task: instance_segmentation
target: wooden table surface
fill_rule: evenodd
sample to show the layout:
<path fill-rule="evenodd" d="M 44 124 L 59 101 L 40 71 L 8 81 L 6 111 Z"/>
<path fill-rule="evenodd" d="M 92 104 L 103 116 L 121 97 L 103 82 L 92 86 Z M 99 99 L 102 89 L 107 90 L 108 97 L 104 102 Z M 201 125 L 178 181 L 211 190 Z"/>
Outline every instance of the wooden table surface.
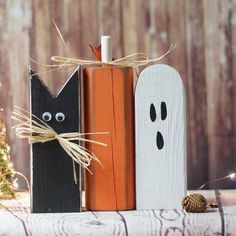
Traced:
<path fill-rule="evenodd" d="M 182 210 L 156 210 L 134 211 L 104 212 L 93 212 L 53 214 L 30 214 L 30 202 L 29 193 L 18 193 L 17 198 L 12 200 L 0 200 L 0 235 L 5 235 L 9 236 L 14 235 L 69 235 L 99 235 L 103 236 L 110 235 L 141 235 L 139 236 L 151 235 L 236 235 L 236 190 L 207 190 L 205 191 L 199 191 L 211 202 L 215 202 L 219 205 L 218 209 L 209 210 L 205 213 L 187 213 Z"/>

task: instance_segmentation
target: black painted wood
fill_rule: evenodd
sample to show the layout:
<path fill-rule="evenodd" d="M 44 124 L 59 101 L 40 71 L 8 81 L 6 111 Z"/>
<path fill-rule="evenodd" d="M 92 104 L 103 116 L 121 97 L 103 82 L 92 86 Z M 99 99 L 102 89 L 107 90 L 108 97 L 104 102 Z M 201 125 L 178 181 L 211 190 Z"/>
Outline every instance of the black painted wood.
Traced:
<path fill-rule="evenodd" d="M 73 175 L 73 164 L 71 159 L 56 140 L 50 142 L 33 144 L 31 148 L 31 213 L 61 212 L 77 212 L 81 210 L 81 194 L 79 180 L 76 186 Z M 57 96 L 54 96 L 47 87 L 34 72 L 30 69 L 30 89 L 31 113 L 42 119 L 43 113 L 50 112 L 52 116 L 51 120 L 47 122 L 57 133 L 76 132 L 80 131 L 80 71 L 77 70 L 67 81 Z M 65 120 L 59 123 L 56 119 L 56 115 L 59 111 L 65 114 Z M 77 175 L 79 178 L 81 172 L 80 168 L 76 163 Z"/>
<path fill-rule="evenodd" d="M 166 103 L 165 102 L 161 102 L 161 119 L 164 120 L 166 119 L 167 115 L 167 110 Z"/>
<path fill-rule="evenodd" d="M 156 110 L 154 104 L 152 103 L 150 107 L 150 118 L 152 122 L 156 121 L 156 115 L 157 117 L 156 113 Z"/>
<path fill-rule="evenodd" d="M 164 145 L 164 140 L 162 135 L 158 130 L 157 134 L 156 139 L 157 146 L 160 151 L 163 147 Z"/>

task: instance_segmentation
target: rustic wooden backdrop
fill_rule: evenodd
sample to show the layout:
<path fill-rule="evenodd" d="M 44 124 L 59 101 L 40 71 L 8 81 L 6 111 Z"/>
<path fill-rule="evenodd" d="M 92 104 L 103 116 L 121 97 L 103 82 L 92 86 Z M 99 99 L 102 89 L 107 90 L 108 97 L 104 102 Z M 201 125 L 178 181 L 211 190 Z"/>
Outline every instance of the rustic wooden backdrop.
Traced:
<path fill-rule="evenodd" d="M 210 179 L 226 175 L 232 171 L 236 171 L 236 109 L 236 69 L 235 65 L 236 53 L 236 0 L 110 0 L 33 0 L 0 0 L 0 106 L 5 109 L 4 117 L 6 122 L 13 161 L 16 168 L 29 176 L 29 148 L 26 141 L 18 140 L 11 129 L 12 123 L 10 117 L 14 104 L 28 109 L 28 83 L 26 73 L 31 58 L 44 63 L 50 62 L 50 55 L 68 55 L 53 25 L 52 19 L 54 19 L 60 28 L 72 55 L 89 57 L 91 55 L 88 43 L 98 44 L 101 34 L 110 34 L 113 39 L 113 55 L 117 58 L 135 52 L 147 52 L 152 58 L 160 55 L 168 49 L 171 43 L 175 43 L 177 47 L 173 53 L 161 61 L 173 66 L 181 73 L 187 93 L 188 111 L 188 187 L 192 189 L 197 187 Z M 64 74 L 54 72 L 40 75 L 52 90 L 56 93 L 66 79 Z M 211 187 L 235 188 L 236 184 L 233 180 L 220 183 Z"/>

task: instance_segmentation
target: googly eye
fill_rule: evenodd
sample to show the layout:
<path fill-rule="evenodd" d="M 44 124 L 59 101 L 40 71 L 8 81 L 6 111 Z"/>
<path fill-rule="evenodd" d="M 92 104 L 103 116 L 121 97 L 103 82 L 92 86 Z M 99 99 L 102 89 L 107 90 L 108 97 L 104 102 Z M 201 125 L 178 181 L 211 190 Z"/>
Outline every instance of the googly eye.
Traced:
<path fill-rule="evenodd" d="M 58 122 L 63 122 L 65 119 L 65 117 L 64 113 L 60 112 L 58 113 L 57 113 L 55 117 Z"/>
<path fill-rule="evenodd" d="M 51 120 L 52 118 L 52 116 L 50 112 L 44 112 L 42 116 L 42 119 L 47 122 Z"/>

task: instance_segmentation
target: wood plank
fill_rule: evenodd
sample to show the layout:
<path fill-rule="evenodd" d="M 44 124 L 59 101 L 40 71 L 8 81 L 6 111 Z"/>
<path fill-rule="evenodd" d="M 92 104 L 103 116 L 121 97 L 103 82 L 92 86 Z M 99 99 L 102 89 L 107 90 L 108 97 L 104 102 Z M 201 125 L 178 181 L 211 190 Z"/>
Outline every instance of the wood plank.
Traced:
<path fill-rule="evenodd" d="M 168 0 L 166 1 L 162 1 L 163 9 L 164 18 L 165 25 L 161 25 L 162 22 L 159 22 L 159 16 L 157 13 L 156 17 L 157 27 L 161 28 L 161 33 L 159 37 L 159 42 L 163 46 L 158 50 L 163 50 L 163 48 L 166 52 L 172 42 L 176 47 L 173 52 L 168 55 L 164 61 L 169 65 L 175 68 L 179 73 L 183 81 L 184 86 L 186 90 L 186 98 L 187 126 L 187 156 L 188 160 L 193 158 L 191 149 L 194 148 L 194 143 L 190 143 L 191 131 L 190 126 L 192 121 L 191 116 L 191 103 L 189 103 L 189 97 L 191 92 L 189 89 L 189 76 L 187 70 L 187 49 L 186 20 L 186 6 L 187 2 L 182 0 L 177 0 L 174 5 L 172 0 Z M 188 174 L 190 174 L 190 178 L 188 184 L 188 188 L 193 188 L 194 184 L 195 183 L 191 183 L 191 173 L 195 170 L 188 166 Z"/>
<path fill-rule="evenodd" d="M 186 145 L 185 94 L 181 78 L 176 70 L 169 66 L 160 64 L 147 67 L 141 74 L 138 81 L 135 93 L 135 127 L 136 141 L 135 145 L 136 149 L 136 209 L 162 209 L 181 208 L 181 201 L 186 193 L 186 180 L 187 176 L 186 161 Z"/>
<path fill-rule="evenodd" d="M 229 190 L 225 191 L 221 190 L 217 192 L 217 196 L 218 200 L 221 204 L 221 206 L 219 210 L 220 211 L 222 216 L 221 217 L 222 222 L 221 223 L 223 230 L 222 234 L 223 233 L 226 235 L 233 235 L 236 231 L 235 219 L 231 216 L 234 216 L 236 212 L 236 194 L 234 190 Z"/>
<path fill-rule="evenodd" d="M 222 202 L 224 215 L 224 234 L 222 230 L 222 220 L 217 209 L 210 210 L 206 213 L 186 213 L 181 210 L 155 210 L 133 211 L 105 212 L 89 212 L 65 214 L 29 214 L 29 197 L 28 193 L 21 193 L 17 194 L 17 198 L 12 200 L 1 200 L 1 206 L 5 207 L 0 209 L 1 219 L 7 219 L 11 227 L 6 228 L 0 221 L 0 233 L 2 233 L 2 229 L 7 231 L 10 235 L 23 235 L 22 227 L 16 219 L 21 219 L 24 223 L 27 229 L 28 235 L 36 235 L 40 233 L 42 235 L 64 235 L 66 234 L 73 235 L 146 235 L 222 235 L 233 234 L 235 229 L 236 210 L 235 208 L 236 200 L 235 202 L 236 190 L 224 190 L 215 195 L 215 191 L 197 191 L 205 196 L 209 202 L 215 202 L 217 197 Z M 10 217 L 10 214 L 15 215 L 15 218 Z"/>
<path fill-rule="evenodd" d="M 33 59 L 40 63 L 46 64 L 50 64 L 51 53 L 52 49 L 51 50 L 52 45 L 51 43 L 52 39 L 50 33 L 52 29 L 52 21 L 50 9 L 50 3 L 43 1 L 37 0 L 32 2 L 32 20 L 31 43 L 31 49 L 30 54 Z M 39 73 L 43 73 L 42 79 L 49 88 L 55 93 L 54 87 L 55 88 L 54 82 L 52 79 L 52 73 L 44 73 L 49 69 L 40 67 L 34 64 L 33 65 L 33 69 Z"/>
<path fill-rule="evenodd" d="M 168 2 L 167 1 L 157 0 L 151 0 L 150 2 L 149 11 L 149 15 L 150 16 L 145 19 L 149 22 L 148 32 L 146 42 L 148 49 L 148 54 L 152 56 L 150 57 L 155 57 L 159 56 L 167 51 L 170 46 L 171 42 L 169 40 L 169 26 L 168 22 L 169 18 L 169 14 L 167 11 L 167 6 Z M 161 63 L 166 64 L 168 64 L 168 58 L 166 57 L 162 59 Z"/>
<path fill-rule="evenodd" d="M 217 208 L 213 208 L 215 209 L 210 209 L 205 213 L 186 213 L 186 215 L 185 220 L 183 224 L 187 226 L 185 230 L 186 234 L 193 235 L 223 235 L 222 233 L 221 218 L 219 212 Z M 212 203 L 218 203 L 217 200 L 216 196 L 215 191 L 211 190 L 212 191 L 204 190 L 206 191 L 203 190 L 199 191 L 188 191 L 191 193 L 199 193 L 203 195 L 207 200 L 207 202 Z"/>
<path fill-rule="evenodd" d="M 50 31 L 47 33 L 50 33 L 50 40 L 51 48 L 50 57 L 55 55 L 66 56 L 71 56 L 66 50 L 62 41 L 53 23 L 53 19 L 54 20 L 63 36 L 67 34 L 64 28 L 64 16 L 63 11 L 66 4 L 58 4 L 58 1 L 54 0 L 53 0 L 49 2 L 48 3 L 50 11 L 50 19 L 48 19 L 50 23 Z M 50 79 L 51 81 L 46 80 L 47 82 L 45 83 L 50 83 L 52 86 L 51 90 L 52 90 L 54 94 L 58 93 L 68 77 L 71 72 L 72 74 L 71 68 L 64 68 L 59 71 L 56 70 L 50 73 L 52 74 Z M 72 70 L 76 70 L 75 66 Z M 76 9 L 76 4 L 75 7 Z M 76 21 L 75 24 L 76 26 Z M 52 63 L 51 61 L 50 64 Z"/>
<path fill-rule="evenodd" d="M 206 62 L 207 94 L 208 114 L 209 154 L 209 179 L 214 179 L 228 174 L 234 164 L 233 156 L 235 155 L 234 132 L 234 84 L 232 74 L 233 65 L 232 52 L 232 34 L 231 36 L 232 5 L 232 1 L 213 1 L 204 1 L 204 26 L 206 30 L 205 32 Z M 217 184 L 213 186 L 228 188 L 235 187 L 229 182 L 223 185 Z"/>
<path fill-rule="evenodd" d="M 192 189 L 202 181 L 197 179 L 199 175 L 191 175 L 196 171 L 192 166 L 193 159 L 196 164 L 196 170 L 201 165 L 195 157 L 194 152 L 197 148 L 197 143 L 192 141 L 192 137 L 195 137 L 197 131 L 192 128 L 193 117 L 192 116 L 194 107 L 195 107 L 191 97 L 193 96 L 191 86 L 191 79 L 189 82 L 189 75 L 187 69 L 188 66 L 187 61 L 187 54 L 191 55 L 186 46 L 191 38 L 187 34 L 187 29 L 190 20 L 187 15 L 188 13 L 188 4 L 194 9 L 194 4 L 190 4 L 186 1 L 178 0 L 173 5 L 173 1 L 151 0 L 150 3 L 150 24 L 147 35 L 149 39 L 147 41 L 149 55 L 153 57 L 159 56 L 166 52 L 172 43 L 177 46 L 172 52 L 160 61 L 160 63 L 167 64 L 178 70 L 183 80 L 186 91 L 187 127 L 187 136 L 188 180 L 188 187 Z M 195 42 L 195 37 L 192 41 Z M 197 38 L 196 42 L 198 42 Z"/>
<path fill-rule="evenodd" d="M 233 172 L 235 172 L 234 159 L 233 161 L 232 157 L 234 154 L 234 149 L 236 139 L 232 137 L 227 137 L 212 136 L 214 137 L 210 137 L 210 142 L 211 148 L 209 153 L 211 158 L 210 161 L 210 180 L 214 180 L 220 177 L 226 176 L 227 175 Z M 230 180 L 221 181 L 214 183 L 210 184 L 210 187 L 216 189 L 228 189 L 235 188 L 235 182 L 229 179 Z"/>
<path fill-rule="evenodd" d="M 149 27 L 150 27 L 150 11 L 149 9 L 150 5 L 150 1 L 148 1 L 136 0 L 136 24 L 138 27 L 136 28 L 137 32 L 136 31 L 137 43 L 137 50 L 138 52 L 142 52 L 149 53 L 148 48 L 149 50 L 149 44 L 148 46 L 147 41 L 148 35 L 151 31 Z M 127 33 L 128 35 L 129 30 L 128 28 L 125 33 Z M 126 42 L 127 41 L 124 41 L 124 45 Z"/>
<path fill-rule="evenodd" d="M 5 201 L 3 198 L 0 202 L 0 213 L 1 217 L 0 232 L 3 235 L 29 235 L 29 229 L 27 225 L 27 223 L 25 219 L 26 217 L 29 213 L 29 202 L 30 204 L 29 192 L 16 192 L 16 198 L 12 199 L 6 199 Z"/>
<path fill-rule="evenodd" d="M 61 21 L 63 31 L 62 33 L 64 38 L 67 45 L 68 50 L 67 51 L 64 47 L 64 55 L 77 57 L 82 56 L 83 46 L 85 47 L 88 45 L 82 45 L 81 41 L 81 37 L 84 35 L 80 33 L 82 32 L 80 28 L 81 24 L 81 18 L 80 5 L 80 1 L 69 0 L 60 5 L 64 6 L 63 7 L 61 16 Z"/>
<path fill-rule="evenodd" d="M 73 45 L 74 46 L 69 45 L 68 34 L 71 34 L 71 29 L 69 33 L 68 33 L 67 28 L 70 28 L 67 21 L 64 16 L 68 14 L 68 9 L 71 5 L 71 3 L 67 1 L 65 4 L 60 4 L 56 1 L 45 2 L 39 1 L 34 1 L 32 9 L 33 13 L 33 29 L 31 35 L 32 46 L 31 47 L 31 54 L 34 60 L 44 64 L 50 64 L 54 63 L 50 60 L 51 56 L 59 55 L 62 56 L 68 56 L 72 57 L 71 53 L 74 49 L 74 53 L 78 52 L 77 51 L 78 43 Z M 42 73 L 43 80 L 54 94 L 58 93 L 60 89 L 65 82 L 68 77 L 76 68 L 70 68 L 62 69 L 59 71 L 55 70 L 51 71 L 51 69 L 36 65 L 33 63 L 33 68 L 35 68 L 39 74 Z M 71 12 L 71 16 L 70 19 L 75 21 L 76 29 L 75 26 L 73 32 L 74 36 L 70 38 L 72 42 L 78 41 L 78 33 L 76 30 L 79 24 L 77 23 L 79 14 L 73 14 L 75 10 L 78 11 L 78 3 L 79 2 L 75 3 L 73 8 L 70 8 Z M 53 25 L 53 20 L 54 20 L 62 34 L 64 39 L 68 43 L 68 47 L 65 47 L 58 33 L 54 24 Z M 75 46 L 76 50 L 72 47 Z M 68 50 L 65 48 L 71 48 Z M 79 55 L 73 54 L 75 56 Z"/>
<path fill-rule="evenodd" d="M 235 54 L 235 1 L 225 0 L 191 1 L 177 0 L 174 5 L 172 0 L 152 0 L 148 1 L 138 0 L 95 1 L 97 0 L 79 1 L 68 0 L 60 2 L 55 0 L 49 1 L 10 0 L 0 4 L 1 15 L 0 20 L 1 30 L 0 61 L 1 65 L 0 92 L 0 104 L 5 109 L 4 118 L 7 127 L 10 146 L 12 147 L 12 154 L 15 167 L 29 178 L 29 157 L 28 144 L 24 141 L 16 139 L 14 133 L 10 131 L 12 124 L 10 118 L 13 105 L 18 105 L 26 109 L 28 105 L 28 87 L 25 75 L 30 58 L 34 58 L 40 62 L 49 63 L 52 54 L 64 54 L 65 52 L 51 20 L 55 18 L 74 56 L 92 57 L 88 44 L 100 44 L 100 33 L 111 34 L 114 40 L 113 47 L 113 53 L 116 58 L 136 51 L 145 52 L 152 57 L 159 56 L 168 49 L 171 43 L 175 43 L 177 47 L 171 54 L 161 61 L 175 67 L 180 73 L 186 87 L 187 109 L 189 176 L 189 188 L 194 188 L 204 182 L 207 177 L 207 165 L 210 170 L 209 180 L 222 173 L 228 174 L 229 167 L 222 164 L 224 158 L 217 154 L 217 158 L 212 156 L 216 152 L 215 141 L 210 138 L 220 136 L 234 139 L 236 116 L 233 108 L 235 103 L 235 69 L 233 65 Z M 43 74 L 43 80 L 55 94 L 68 77 L 61 72 L 57 72 Z M 229 147 L 224 141 L 222 145 L 222 153 L 227 153 L 228 147 L 231 154 L 229 163 L 234 163 L 235 145 Z M 216 170 L 212 167 L 215 161 L 221 164 L 221 170 Z M 202 175 L 195 174 L 201 169 Z M 20 181 L 20 186 L 24 186 L 24 181 Z M 46 69 L 40 68 L 41 73 Z"/>
<path fill-rule="evenodd" d="M 25 232 L 24 228 L 20 221 L 15 217 L 12 214 L 8 213 L 4 213 L 0 212 L 1 221 L 0 226 L 0 231 L 1 235 L 2 235 L 23 236 L 28 235 Z M 14 227 L 14 231 L 13 232 L 12 227 Z"/>
<path fill-rule="evenodd" d="M 28 95 L 27 82 L 25 78 L 25 67 L 23 67 L 29 63 L 29 32 L 31 28 L 31 1 L 11 1 L 1 2 L 0 38 L 1 42 L 0 51 L 0 60 L 1 66 L 0 71 L 1 75 L 0 82 L 0 106 L 4 108 L 4 114 L 3 112 L 4 121 L 6 125 L 9 142 L 11 149 L 11 153 L 15 168 L 19 171 L 23 173 L 29 178 L 29 168 L 25 168 L 29 162 L 29 154 L 27 142 L 16 139 L 14 132 L 11 132 L 11 128 L 13 124 L 12 120 L 10 119 L 13 105 L 17 105 L 23 108 L 27 108 L 28 102 L 25 98 Z M 22 188 L 26 187 L 25 181 L 19 178 L 18 182 Z"/>
<path fill-rule="evenodd" d="M 231 36 L 232 44 L 231 42 L 232 48 L 232 52 L 231 50 L 232 55 L 232 59 L 234 63 L 235 62 L 236 56 L 236 2 L 234 1 L 232 1 L 231 6 L 231 12 L 230 21 L 229 21 L 231 24 Z M 236 83 L 236 68 L 233 64 L 232 66 L 232 75 L 233 81 L 234 87 Z M 236 123 L 236 111 L 234 108 L 233 110 L 233 128 L 235 131 Z M 236 97 L 234 94 L 233 98 L 233 104 L 236 104 Z M 236 169 L 236 161 L 234 161 L 233 165 L 234 167 L 234 172 Z M 234 154 L 233 156 L 235 156 L 236 150 L 236 145 L 234 145 Z M 235 187 L 236 185 L 235 184 L 233 188 L 235 189 L 236 187 Z M 234 92 L 235 94 L 236 89 L 235 91 L 235 87 L 234 88 Z M 235 160 L 232 156 L 231 159 L 232 158 Z M 234 131 L 233 131 L 234 133 L 236 132 Z"/>
<path fill-rule="evenodd" d="M 122 12 L 122 20 L 121 18 L 123 34 L 122 35 L 122 43 L 121 48 L 122 46 L 124 56 L 129 55 L 129 54 L 138 52 L 137 43 L 139 39 L 137 35 L 138 29 L 137 31 L 138 23 L 139 23 L 138 19 L 142 18 L 142 16 L 142 15 L 137 16 L 137 12 L 140 6 L 140 1 L 133 0 L 127 1 L 128 0 L 123 0 L 121 4 L 122 9 L 121 14 Z M 143 38 L 143 34 L 142 36 L 140 35 L 141 38 Z M 143 18 L 142 20 L 144 23 Z"/>
<path fill-rule="evenodd" d="M 122 213 L 126 220 L 129 234 L 131 231 L 133 235 L 195 235 L 213 235 L 221 231 L 220 218 L 218 213 L 214 212 L 203 213 L 195 214 L 187 214 L 183 211 L 179 210 L 161 210 L 159 211 L 155 210 L 150 211 L 138 211 L 132 214 L 132 215 L 128 212 Z"/>
<path fill-rule="evenodd" d="M 89 47 L 89 44 L 95 45 L 99 45 L 100 43 L 99 23 L 98 6 L 98 1 L 94 0 L 89 0 L 85 1 L 80 1 L 79 11 L 78 12 L 80 21 L 79 30 L 80 35 L 80 39 L 78 43 L 79 49 L 79 56 L 93 58 L 91 51 Z"/>
<path fill-rule="evenodd" d="M 122 23 L 121 18 L 122 10 L 120 0 L 107 0 L 105 1 L 101 1 L 98 5 L 98 15 L 99 33 L 99 37 L 103 35 L 110 35 L 112 38 L 112 54 L 114 58 L 120 58 L 122 54 L 123 50 L 122 37 Z"/>
<path fill-rule="evenodd" d="M 166 52 L 172 43 L 177 46 L 175 50 L 170 54 L 166 58 L 162 59 L 161 63 L 168 64 L 178 70 L 182 77 L 185 85 L 187 82 L 186 54 L 186 31 L 184 18 L 185 14 L 185 1 L 181 0 L 177 0 L 174 5 L 172 0 L 167 0 L 165 1 L 161 0 L 151 0 L 150 7 L 150 31 L 149 33 L 151 38 L 149 44 L 148 42 L 150 53 L 152 57 L 156 57 Z M 178 63 L 181 61 L 183 63 Z"/>
<path fill-rule="evenodd" d="M 198 0 L 194 0 L 190 2 L 186 1 L 186 22 L 187 54 L 187 80 L 188 102 L 188 150 L 188 185 L 191 189 L 195 189 L 204 183 L 208 181 L 208 140 L 207 105 L 206 76 L 205 67 L 205 54 L 204 33 L 203 10 L 203 2 Z"/>
<path fill-rule="evenodd" d="M 84 87 L 85 133 L 108 132 L 110 133 L 101 135 L 91 134 L 87 136 L 88 139 L 95 140 L 107 144 L 106 148 L 93 143 L 86 143 L 86 148 L 93 152 L 102 164 L 93 161 L 89 168 L 92 173 L 86 172 L 86 205 L 88 210 L 130 210 L 135 208 L 135 176 L 134 171 L 135 167 L 134 142 L 134 107 L 133 84 L 133 79 L 132 68 L 104 67 L 87 67 L 84 71 Z"/>
<path fill-rule="evenodd" d="M 51 49 L 51 56 L 56 55 L 71 57 L 77 57 L 81 56 L 80 40 L 79 28 L 80 26 L 79 1 L 68 1 L 61 3 L 63 4 L 58 4 L 58 0 L 54 0 L 47 3 L 50 8 L 50 27 Z M 67 68 L 63 68 L 59 71 L 53 71 L 51 79 L 53 83 L 51 89 L 54 93 L 58 93 L 66 80 L 70 75 L 76 68 L 76 66 Z M 58 27 L 66 44 L 64 44 L 54 24 L 53 23 L 53 19 Z"/>
<path fill-rule="evenodd" d="M 31 203 L 31 213 L 64 212 L 76 212 L 81 211 L 80 168 L 75 164 L 77 168 L 75 173 L 79 184 L 75 184 L 74 177 L 73 161 L 63 149 L 56 139 L 54 141 L 42 143 L 36 143 L 31 145 L 31 177 L 32 175 L 31 188 L 32 196 Z M 32 70 L 30 72 L 30 79 L 31 103 L 30 112 L 34 115 L 43 120 L 58 133 L 80 132 L 80 73 L 77 69 L 72 76 L 68 79 L 66 83 L 57 96 L 53 96 L 49 90 Z M 60 121 L 56 117 L 60 113 L 64 115 L 64 120 Z M 52 116 L 48 119 L 44 118 L 44 114 L 48 113 L 47 117 Z"/>

